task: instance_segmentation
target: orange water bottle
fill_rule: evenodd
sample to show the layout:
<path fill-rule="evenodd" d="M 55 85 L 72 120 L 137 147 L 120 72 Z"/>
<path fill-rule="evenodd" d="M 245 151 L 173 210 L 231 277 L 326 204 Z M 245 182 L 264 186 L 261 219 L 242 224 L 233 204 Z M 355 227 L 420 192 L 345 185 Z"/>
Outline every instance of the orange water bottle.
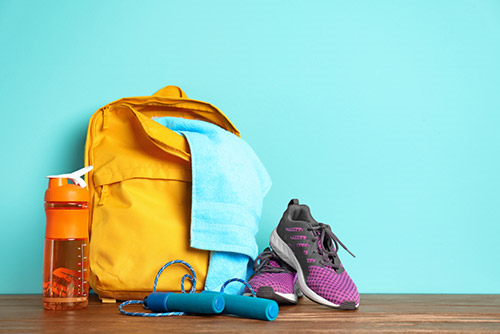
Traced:
<path fill-rule="evenodd" d="M 89 289 L 88 280 L 88 247 L 89 243 L 88 228 L 88 208 L 89 194 L 85 182 L 81 177 L 93 168 L 89 166 L 70 174 L 49 176 L 49 186 L 45 193 L 46 228 L 43 267 L 43 307 L 50 310 L 69 310 L 85 308 L 88 303 L 88 293 Z M 74 182 L 69 184 L 68 180 Z"/>

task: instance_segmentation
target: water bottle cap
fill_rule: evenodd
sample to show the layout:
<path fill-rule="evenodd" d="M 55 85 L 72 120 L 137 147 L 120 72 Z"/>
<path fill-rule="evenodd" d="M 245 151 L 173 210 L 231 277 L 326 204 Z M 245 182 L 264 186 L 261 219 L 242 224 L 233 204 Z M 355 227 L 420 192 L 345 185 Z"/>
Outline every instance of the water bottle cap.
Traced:
<path fill-rule="evenodd" d="M 86 188 L 86 182 L 80 177 L 92 170 L 93 166 L 89 166 L 68 174 L 52 175 L 46 177 L 49 178 L 49 186 L 45 193 L 45 202 L 89 202 L 89 194 Z M 75 183 L 73 184 L 68 183 L 68 179 L 73 181 Z"/>

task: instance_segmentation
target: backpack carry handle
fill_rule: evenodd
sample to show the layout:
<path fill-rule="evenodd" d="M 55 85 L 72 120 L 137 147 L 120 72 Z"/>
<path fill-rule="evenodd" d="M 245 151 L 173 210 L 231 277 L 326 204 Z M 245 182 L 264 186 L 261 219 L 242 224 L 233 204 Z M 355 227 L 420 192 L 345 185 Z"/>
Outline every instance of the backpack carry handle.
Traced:
<path fill-rule="evenodd" d="M 177 86 L 169 85 L 154 93 L 153 96 L 157 96 L 171 98 L 188 98 L 184 91 L 179 87 Z"/>

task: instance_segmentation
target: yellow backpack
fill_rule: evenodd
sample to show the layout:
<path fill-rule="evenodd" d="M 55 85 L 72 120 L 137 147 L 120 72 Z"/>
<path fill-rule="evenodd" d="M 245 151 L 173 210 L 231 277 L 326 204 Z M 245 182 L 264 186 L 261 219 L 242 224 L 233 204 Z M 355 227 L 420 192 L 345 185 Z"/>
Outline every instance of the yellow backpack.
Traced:
<path fill-rule="evenodd" d="M 168 261 L 181 259 L 191 264 L 196 271 L 198 280 L 197 290 L 203 289 L 209 263 L 209 251 L 194 249 L 189 246 L 191 198 L 191 171 L 189 146 L 184 137 L 155 122 L 153 118 L 167 116 L 201 120 L 215 124 L 238 136 L 239 132 L 221 111 L 211 104 L 189 99 L 179 87 L 167 86 L 151 96 L 123 98 L 101 108 L 90 119 L 85 150 L 85 165 L 95 166 L 87 177 L 90 193 L 90 285 L 103 301 L 145 298 L 151 291 L 156 273 Z M 174 265 L 158 282 L 158 291 L 180 291 L 180 278 L 188 272 L 186 268 Z"/>

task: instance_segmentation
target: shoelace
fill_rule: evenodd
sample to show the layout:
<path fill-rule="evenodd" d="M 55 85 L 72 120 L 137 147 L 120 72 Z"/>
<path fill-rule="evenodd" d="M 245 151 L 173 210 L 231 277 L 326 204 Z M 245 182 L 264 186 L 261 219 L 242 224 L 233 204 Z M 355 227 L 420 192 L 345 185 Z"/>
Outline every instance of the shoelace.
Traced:
<path fill-rule="evenodd" d="M 339 258 L 337 254 L 337 250 L 339 249 L 339 245 L 347 251 L 351 255 L 354 257 L 356 256 L 351 252 L 348 249 L 338 238 L 331 230 L 330 226 L 322 223 L 318 223 L 318 225 L 313 225 L 308 229 L 312 231 L 317 231 L 314 236 L 312 240 L 313 242 L 317 242 L 319 238 L 321 247 L 318 247 L 317 252 L 323 257 L 320 261 L 323 265 L 327 265 L 332 267 L 336 271 L 341 268 L 341 263 Z"/>
<path fill-rule="evenodd" d="M 266 248 L 261 254 L 259 254 L 254 263 L 254 271 L 257 273 L 264 273 L 262 272 L 271 273 L 279 273 L 290 272 L 290 270 L 285 264 L 280 261 L 275 253 L 270 248 Z M 272 260 L 278 263 L 281 267 L 276 267 L 270 264 L 271 259 Z"/>

